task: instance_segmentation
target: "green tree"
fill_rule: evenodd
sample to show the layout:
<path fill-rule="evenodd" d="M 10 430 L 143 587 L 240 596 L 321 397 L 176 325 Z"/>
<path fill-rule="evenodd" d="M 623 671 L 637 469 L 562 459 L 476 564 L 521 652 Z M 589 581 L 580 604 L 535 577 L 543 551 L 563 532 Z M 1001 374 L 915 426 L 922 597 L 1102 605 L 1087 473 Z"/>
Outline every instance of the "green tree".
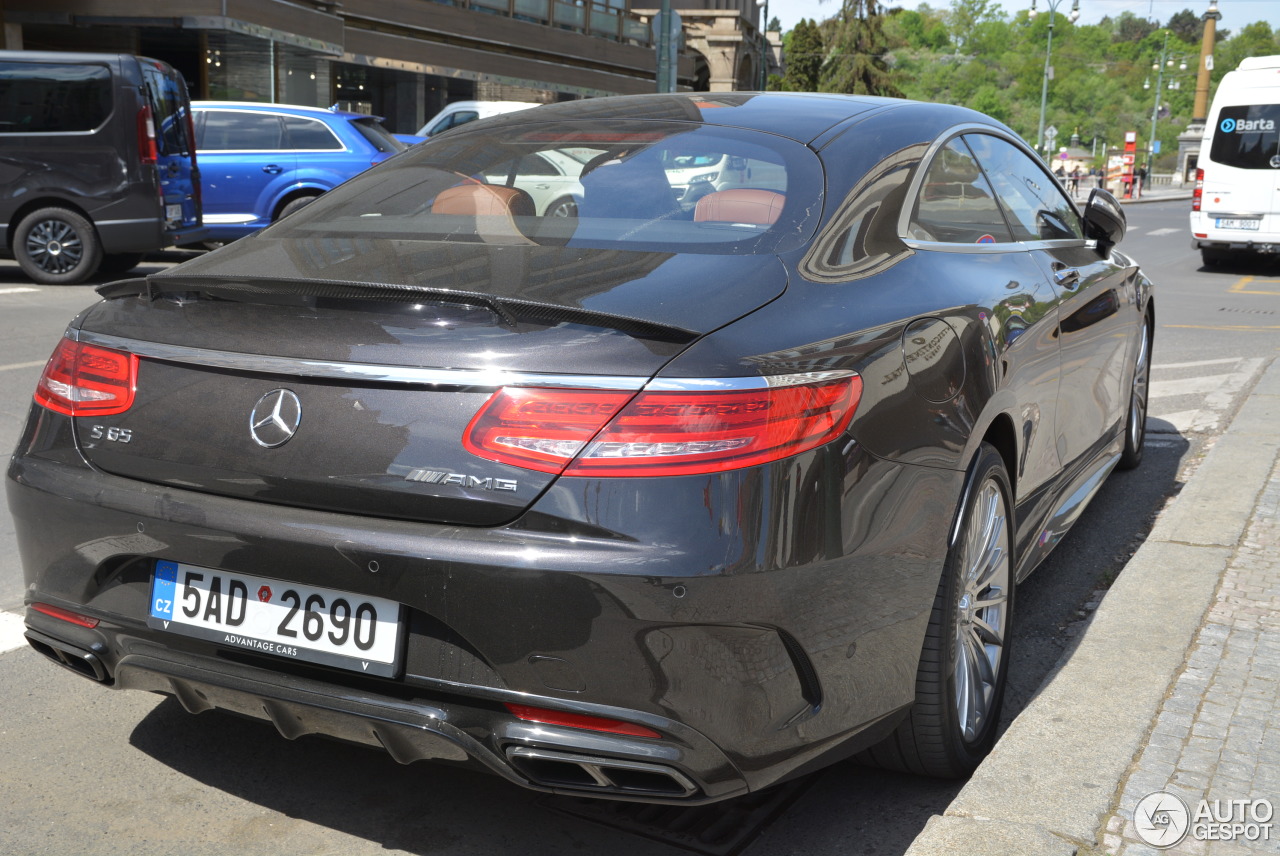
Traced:
<path fill-rule="evenodd" d="M 993 0 L 953 0 L 947 18 L 952 42 L 958 47 L 967 47 L 970 36 L 978 25 L 1003 17 L 999 7 Z"/>
<path fill-rule="evenodd" d="M 1174 35 L 1187 44 L 1198 45 L 1202 39 L 1203 31 L 1203 24 L 1199 16 L 1190 10 L 1185 9 L 1172 15 L 1166 26 Z"/>
<path fill-rule="evenodd" d="M 822 35 L 817 25 L 811 19 L 803 19 L 789 32 L 785 52 L 786 69 L 780 85 L 782 89 L 789 91 L 817 91 L 824 57 L 824 48 Z"/>
<path fill-rule="evenodd" d="M 824 40 L 829 48 L 828 60 L 823 67 L 819 87 L 820 91 L 898 97 L 902 94 L 895 82 L 887 61 L 888 43 L 883 30 L 883 15 L 876 0 L 844 0 L 840 14 L 828 23 L 831 34 Z"/>
<path fill-rule="evenodd" d="M 1136 43 L 1141 41 L 1156 31 L 1158 25 L 1147 19 L 1140 17 L 1129 11 L 1123 11 L 1115 22 L 1113 40 L 1117 42 L 1131 42 Z"/>

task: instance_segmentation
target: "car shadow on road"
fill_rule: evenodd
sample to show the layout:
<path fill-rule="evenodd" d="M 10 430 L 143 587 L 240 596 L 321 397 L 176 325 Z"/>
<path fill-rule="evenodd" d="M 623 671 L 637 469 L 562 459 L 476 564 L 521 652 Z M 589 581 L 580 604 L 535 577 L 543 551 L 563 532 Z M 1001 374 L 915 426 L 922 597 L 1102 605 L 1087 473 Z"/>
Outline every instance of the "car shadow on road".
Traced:
<path fill-rule="evenodd" d="M 1193 439 L 1177 434 L 1148 434 L 1141 466 L 1133 471 L 1113 471 L 1067 536 L 1039 568 L 1018 587 L 1010 677 L 1002 718 L 1002 731 L 1031 702 L 1058 665 L 1073 650 L 1105 593 L 1149 534 L 1160 511 L 1183 487 L 1180 477 L 1185 459 L 1194 447 Z"/>

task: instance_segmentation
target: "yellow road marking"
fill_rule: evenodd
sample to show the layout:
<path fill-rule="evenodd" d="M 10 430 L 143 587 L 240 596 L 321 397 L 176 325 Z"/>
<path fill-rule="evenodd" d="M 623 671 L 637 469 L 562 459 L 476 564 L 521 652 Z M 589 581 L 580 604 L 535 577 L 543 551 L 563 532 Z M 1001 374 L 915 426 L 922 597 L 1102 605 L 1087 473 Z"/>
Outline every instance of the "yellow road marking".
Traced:
<path fill-rule="evenodd" d="M 1242 278 L 1229 289 L 1227 293 L 1240 294 L 1263 295 L 1271 295 L 1280 296 L 1280 290 L 1269 291 L 1267 290 L 1248 290 L 1244 287 L 1258 281 L 1254 276 L 1247 276 Z M 1274 284 L 1280 287 L 1280 279 L 1264 279 L 1259 281 L 1261 283 Z"/>

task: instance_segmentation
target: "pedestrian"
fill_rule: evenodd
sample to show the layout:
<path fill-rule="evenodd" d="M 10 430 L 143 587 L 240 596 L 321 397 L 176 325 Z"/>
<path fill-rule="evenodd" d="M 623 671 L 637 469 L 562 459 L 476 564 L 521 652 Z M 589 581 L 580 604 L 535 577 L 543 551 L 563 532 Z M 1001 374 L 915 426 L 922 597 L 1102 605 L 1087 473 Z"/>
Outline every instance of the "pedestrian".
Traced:
<path fill-rule="evenodd" d="M 1148 176 L 1148 167 L 1144 162 L 1135 173 L 1134 179 L 1133 198 L 1140 198 Z"/>
<path fill-rule="evenodd" d="M 1070 187 L 1073 198 L 1078 197 L 1081 174 L 1081 169 L 1077 164 L 1070 173 Z"/>

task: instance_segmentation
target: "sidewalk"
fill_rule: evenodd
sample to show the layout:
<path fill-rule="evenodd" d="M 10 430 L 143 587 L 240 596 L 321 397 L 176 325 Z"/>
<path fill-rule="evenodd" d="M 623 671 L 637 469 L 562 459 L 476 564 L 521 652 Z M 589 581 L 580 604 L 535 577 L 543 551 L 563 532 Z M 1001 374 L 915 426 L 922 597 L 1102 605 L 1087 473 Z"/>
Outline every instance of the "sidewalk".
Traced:
<path fill-rule="evenodd" d="M 1121 856 L 1164 853 L 1217 855 L 1280 853 L 1280 818 L 1271 816 L 1280 796 L 1280 488 L 1280 362 L 1269 366 L 1245 404 L 1108 592 L 1076 649 L 1065 658 L 941 817 L 933 816 L 907 852 L 911 856 L 964 853 L 968 856 L 1069 856 L 1076 853 Z"/>

